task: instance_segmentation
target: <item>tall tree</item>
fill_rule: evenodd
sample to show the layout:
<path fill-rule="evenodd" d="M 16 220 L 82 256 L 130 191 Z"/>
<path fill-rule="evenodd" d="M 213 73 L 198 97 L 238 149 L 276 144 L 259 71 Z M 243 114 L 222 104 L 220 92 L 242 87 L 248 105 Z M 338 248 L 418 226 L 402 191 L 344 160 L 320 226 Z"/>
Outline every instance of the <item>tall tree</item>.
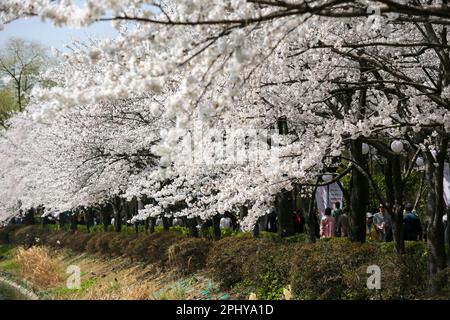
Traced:
<path fill-rule="evenodd" d="M 42 44 L 33 41 L 29 41 L 19 38 L 10 38 L 0 50 L 0 75 L 3 80 L 3 86 L 12 88 L 15 93 L 16 110 L 23 111 L 28 101 L 28 96 L 33 86 L 40 82 L 47 84 L 40 76 L 45 67 L 49 63 L 49 58 L 47 54 L 47 50 Z"/>

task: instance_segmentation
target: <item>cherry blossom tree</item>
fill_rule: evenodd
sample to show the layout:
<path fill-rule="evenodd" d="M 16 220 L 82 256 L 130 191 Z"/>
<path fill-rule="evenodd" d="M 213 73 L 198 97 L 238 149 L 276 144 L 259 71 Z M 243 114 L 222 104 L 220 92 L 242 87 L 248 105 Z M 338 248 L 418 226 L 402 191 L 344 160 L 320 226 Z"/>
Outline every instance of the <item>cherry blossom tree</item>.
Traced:
<path fill-rule="evenodd" d="M 42 206 L 49 210 L 65 210 L 112 201 L 116 217 L 120 219 L 120 200 L 146 197 L 150 200 L 132 221 L 152 219 L 158 216 L 177 216 L 204 220 L 217 219 L 218 215 L 244 207 L 249 210 L 239 221 L 242 230 L 252 229 L 270 206 L 278 205 L 280 222 L 289 215 L 292 190 L 310 193 L 315 187 L 329 183 L 320 179 L 324 172 L 334 168 L 333 182 L 351 174 L 349 201 L 353 241 L 365 241 L 365 217 L 370 189 L 387 207 L 394 220 L 396 249 L 400 253 L 404 251 L 402 232 L 405 186 L 419 154 L 425 159 L 428 194 L 430 289 L 438 291 L 437 274 L 446 267 L 442 227 L 443 203 L 443 165 L 448 152 L 450 110 L 448 96 L 450 59 L 448 55 L 447 31 L 450 15 L 446 1 L 409 2 L 385 0 L 373 1 L 272 1 L 268 0 L 190 1 L 87 1 L 82 8 L 70 1 L 24 1 L 8 0 L 0 5 L 0 22 L 5 23 L 24 17 L 37 16 L 53 21 L 56 25 L 85 26 L 100 21 L 112 21 L 121 34 L 117 39 L 100 41 L 89 46 L 76 45 L 58 71 L 57 87 L 37 89 L 32 93 L 35 105 L 14 119 L 0 146 L 6 153 L 1 172 L 5 182 L 5 199 L 1 205 L 6 210 Z M 386 195 L 380 192 L 373 181 L 363 143 L 375 150 L 385 163 Z M 401 141 L 408 150 L 398 152 L 391 147 L 392 141 Z M 314 213 L 310 205 L 308 216 L 311 239 Z"/>

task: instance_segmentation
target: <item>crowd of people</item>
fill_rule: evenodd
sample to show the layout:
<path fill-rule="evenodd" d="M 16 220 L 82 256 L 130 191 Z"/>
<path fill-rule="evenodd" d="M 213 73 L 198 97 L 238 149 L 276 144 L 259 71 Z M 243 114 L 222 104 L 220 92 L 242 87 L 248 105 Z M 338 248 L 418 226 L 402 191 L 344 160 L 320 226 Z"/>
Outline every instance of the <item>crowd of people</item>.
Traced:
<path fill-rule="evenodd" d="M 343 210 L 340 203 L 336 201 L 334 211 L 330 208 L 326 208 L 320 222 L 320 238 L 333 237 L 349 237 L 351 234 L 350 221 L 347 210 Z M 387 211 L 384 205 L 380 204 L 378 209 L 366 213 L 366 232 L 368 239 L 388 242 L 393 241 L 393 223 L 391 215 Z M 404 240 L 411 241 L 417 241 L 426 240 L 428 221 L 422 222 L 414 207 L 410 202 L 404 205 L 403 220 L 403 234 Z M 443 218 L 445 237 L 448 237 L 448 214 L 446 213 Z"/>
<path fill-rule="evenodd" d="M 351 220 L 350 215 L 347 209 L 343 209 L 340 202 L 335 202 L 334 209 L 327 207 L 322 214 L 317 213 L 316 230 L 316 235 L 321 238 L 340 237 L 351 237 Z M 368 240 L 389 242 L 393 241 L 393 221 L 391 216 L 384 205 L 380 204 L 378 208 L 371 210 L 366 213 L 366 234 Z M 403 234 L 404 240 L 411 241 L 426 241 L 427 237 L 427 228 L 429 223 L 425 218 L 423 222 L 411 203 L 404 204 L 403 221 Z M 278 217 L 275 208 L 271 208 L 265 216 L 259 222 L 259 229 L 270 232 L 278 232 Z M 292 217 L 295 233 L 302 233 L 306 231 L 305 225 L 306 221 L 304 214 L 299 210 L 295 210 Z M 444 229 L 446 242 L 448 241 L 448 213 L 443 216 Z"/>

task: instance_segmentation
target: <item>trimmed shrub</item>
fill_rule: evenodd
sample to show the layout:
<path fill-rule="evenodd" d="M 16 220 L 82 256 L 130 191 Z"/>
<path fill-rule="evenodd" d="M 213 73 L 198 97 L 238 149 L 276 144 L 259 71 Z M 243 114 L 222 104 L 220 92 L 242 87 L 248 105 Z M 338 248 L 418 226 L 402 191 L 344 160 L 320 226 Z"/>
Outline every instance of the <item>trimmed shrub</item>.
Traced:
<path fill-rule="evenodd" d="M 184 238 L 179 240 L 168 248 L 169 267 L 184 275 L 192 274 L 206 266 L 206 260 L 211 244 L 211 242 L 205 239 L 199 238 Z"/>
<path fill-rule="evenodd" d="M 0 230 L 0 244 L 7 244 L 11 243 L 11 238 L 13 233 L 18 230 L 21 226 L 19 225 L 8 225 L 10 226 L 1 227 Z"/>
<path fill-rule="evenodd" d="M 97 251 L 96 243 L 98 238 L 101 234 L 96 234 L 88 240 L 85 248 L 88 253 L 95 254 Z"/>
<path fill-rule="evenodd" d="M 109 248 L 111 255 L 118 256 L 124 255 L 126 252 L 127 247 L 129 243 L 138 237 L 138 235 L 136 234 L 118 234 L 117 236 L 113 238 L 109 244 Z"/>
<path fill-rule="evenodd" d="M 68 231 L 53 231 L 55 232 L 50 232 L 46 237 L 46 244 L 50 245 L 51 246 L 59 248 L 67 246 L 67 245 L 69 241 L 67 240 L 70 236 L 70 232 Z"/>
<path fill-rule="evenodd" d="M 31 247 L 31 246 L 40 244 L 42 238 L 48 231 L 38 225 L 31 225 L 27 226 L 21 227 L 14 232 L 10 234 L 10 241 L 13 243 L 22 245 L 26 247 Z"/>
<path fill-rule="evenodd" d="M 244 261 L 242 268 L 242 275 L 246 286 L 252 287 L 252 293 L 256 293 L 258 299 L 266 299 L 268 300 L 281 299 L 283 295 L 283 290 L 289 283 L 289 277 L 292 266 L 292 254 L 298 245 L 294 244 L 289 244 L 279 245 L 270 241 L 261 242 L 261 246 Z"/>
<path fill-rule="evenodd" d="M 156 263 L 163 267 L 168 266 L 169 257 L 168 252 L 169 247 L 174 244 L 185 238 L 186 237 L 177 232 L 167 231 L 163 232 L 155 233 L 148 236 L 149 245 L 146 252 L 146 261 L 150 263 Z"/>
<path fill-rule="evenodd" d="M 183 235 L 177 232 L 167 231 L 163 231 L 147 235 L 141 234 L 131 241 L 129 243 L 124 253 L 133 260 L 138 260 L 147 263 L 155 263 L 165 267 L 168 263 L 168 248 L 181 239 L 185 238 Z"/>
<path fill-rule="evenodd" d="M 86 246 L 88 242 L 93 236 L 92 234 L 86 233 L 68 233 L 70 234 L 65 237 L 65 246 L 72 250 L 76 252 L 83 252 L 86 250 Z"/>
<path fill-rule="evenodd" d="M 120 234 L 116 233 L 107 232 L 107 233 L 97 235 L 93 238 L 96 239 L 95 245 L 96 251 L 96 252 L 102 255 L 111 256 L 112 254 L 110 250 L 110 242 Z"/>
<path fill-rule="evenodd" d="M 426 278 L 426 262 L 423 244 L 416 243 L 410 245 L 406 255 L 398 255 L 391 250 L 392 244 L 367 243 L 363 244 L 353 243 L 338 238 L 325 241 L 321 240 L 314 244 L 306 244 L 300 247 L 295 254 L 293 267 L 290 278 L 293 291 L 297 298 L 304 299 L 412 299 L 425 290 Z M 367 268 L 372 265 L 380 266 L 381 275 L 381 290 L 368 290 L 367 285 L 367 280 L 370 275 Z"/>
<path fill-rule="evenodd" d="M 150 244 L 150 241 L 149 241 L 147 236 L 143 234 L 139 234 L 135 239 L 130 241 L 127 246 L 125 251 L 125 255 L 133 260 L 135 260 L 146 261 L 147 255 L 147 249 Z"/>
<path fill-rule="evenodd" d="M 361 290 L 366 289 L 366 280 L 368 275 L 361 277 L 359 272 L 363 269 L 365 273 L 368 266 L 377 264 L 378 258 L 378 251 L 376 245 L 366 244 L 352 243 L 346 240 L 342 240 L 337 238 L 330 241 L 319 241 L 313 244 L 305 244 L 297 248 L 293 255 L 293 267 L 290 278 L 293 292 L 299 299 L 340 299 L 351 298 L 360 299 L 365 297 L 359 295 L 360 291 L 356 290 L 352 290 L 348 293 L 348 281 L 355 279 L 357 283 L 357 289 L 361 283 Z"/>
<path fill-rule="evenodd" d="M 206 265 L 209 274 L 211 278 L 219 283 L 223 288 L 228 288 L 244 280 L 244 276 L 242 268 L 247 259 L 261 248 L 266 242 L 262 239 L 256 239 L 248 237 L 227 237 L 213 243 L 208 255 Z"/>

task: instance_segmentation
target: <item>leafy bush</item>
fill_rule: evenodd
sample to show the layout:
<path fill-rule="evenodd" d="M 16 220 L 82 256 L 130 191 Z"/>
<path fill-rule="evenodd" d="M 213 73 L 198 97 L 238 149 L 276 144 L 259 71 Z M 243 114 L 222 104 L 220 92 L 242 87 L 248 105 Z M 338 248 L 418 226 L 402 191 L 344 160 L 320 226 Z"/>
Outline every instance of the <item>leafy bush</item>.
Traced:
<path fill-rule="evenodd" d="M 329 240 L 321 240 L 314 244 L 306 244 L 300 247 L 297 251 L 294 258 L 294 267 L 291 273 L 291 282 L 294 294 L 301 299 L 412 299 L 425 290 L 426 280 L 426 257 L 424 244 L 412 243 L 407 245 L 407 254 L 399 255 L 394 252 L 393 244 L 369 243 L 363 244 L 353 243 L 337 238 Z M 381 273 L 381 290 L 368 290 L 367 285 L 368 276 L 367 269 L 369 265 L 376 265 L 380 267 Z"/>
<path fill-rule="evenodd" d="M 70 233 L 66 235 L 65 240 L 65 246 L 74 251 L 79 252 L 83 252 L 86 250 L 86 246 L 88 242 L 94 235 L 93 235 L 89 233 Z"/>
<path fill-rule="evenodd" d="M 96 234 L 88 240 L 85 247 L 87 252 L 93 254 L 97 252 L 97 246 L 96 246 L 98 238 L 103 234 Z"/>
<path fill-rule="evenodd" d="M 244 280 L 244 276 L 242 268 L 244 264 L 253 253 L 257 252 L 264 242 L 262 239 L 257 239 L 246 237 L 227 237 L 218 241 L 214 242 L 209 252 L 207 259 L 207 269 L 212 279 L 220 283 L 222 287 L 230 287 Z"/>
<path fill-rule="evenodd" d="M 171 245 L 168 249 L 169 266 L 174 270 L 184 275 L 190 274 L 195 272 L 205 267 L 206 263 L 206 258 L 210 248 L 211 242 L 205 239 L 197 238 L 184 238 L 179 240 L 175 244 Z"/>
<path fill-rule="evenodd" d="M 115 256 L 120 256 L 125 254 L 126 252 L 127 247 L 129 243 L 138 237 L 138 235 L 136 234 L 117 234 L 117 236 L 113 238 L 112 239 L 109 244 L 109 249 L 111 254 Z"/>
<path fill-rule="evenodd" d="M 69 231 L 53 231 L 55 232 L 50 232 L 45 238 L 45 243 L 50 246 L 57 247 L 64 247 L 68 245 L 71 232 Z"/>
<path fill-rule="evenodd" d="M 143 234 L 138 235 L 135 239 L 130 241 L 127 246 L 125 251 L 125 255 L 133 260 L 136 260 L 145 261 L 145 260 L 147 256 L 147 249 L 149 245 L 148 237 Z"/>
<path fill-rule="evenodd" d="M 13 243 L 22 245 L 26 247 L 30 247 L 34 245 L 40 244 L 42 237 L 46 235 L 48 231 L 44 229 L 39 225 L 31 225 L 27 226 L 21 227 L 14 232 L 10 234 L 10 241 Z"/>
<path fill-rule="evenodd" d="M 8 225 L 10 226 L 1 227 L 0 230 L 0 244 L 10 244 L 12 239 L 10 239 L 13 233 L 18 230 L 21 226 L 19 225 Z"/>
<path fill-rule="evenodd" d="M 168 248 L 173 244 L 184 237 L 179 232 L 165 231 L 157 232 L 150 235 L 143 234 L 139 234 L 134 240 L 130 241 L 125 250 L 125 254 L 133 260 L 137 260 L 149 263 L 156 263 L 162 266 L 167 265 L 168 261 Z"/>
<path fill-rule="evenodd" d="M 96 241 L 95 244 L 96 252 L 102 255 L 111 256 L 112 254 L 110 248 L 110 244 L 114 238 L 115 238 L 120 234 L 108 232 L 103 234 L 99 234 L 95 236 Z"/>
<path fill-rule="evenodd" d="M 272 300 L 277 299 L 281 299 L 283 294 L 283 290 L 288 284 L 290 271 L 292 268 L 292 251 L 296 249 L 294 245 L 281 245 L 268 241 L 264 241 L 255 253 L 250 255 L 243 265 L 242 270 L 244 281 L 251 286 L 259 299 L 267 299 Z"/>
<path fill-rule="evenodd" d="M 167 232 L 163 232 L 155 233 L 148 236 L 148 241 L 149 245 L 147 248 L 145 260 L 150 263 L 158 263 L 161 267 L 168 266 L 169 257 L 168 252 L 169 247 L 176 243 L 185 238 L 183 235 L 178 232 L 166 231 Z"/>
<path fill-rule="evenodd" d="M 363 244 L 353 243 L 344 238 L 321 239 L 314 243 L 307 243 L 305 234 L 281 239 L 274 233 L 261 232 L 260 237 L 256 239 L 249 233 L 232 234 L 218 241 L 213 242 L 200 238 L 187 238 L 183 228 L 175 227 L 173 231 L 162 231 L 149 235 L 142 233 L 127 232 L 117 233 L 113 232 L 75 233 L 37 226 L 22 226 L 0 229 L 1 240 L 30 247 L 39 243 L 59 247 L 66 247 L 79 252 L 87 251 L 108 256 L 126 256 L 134 260 L 151 263 L 162 268 L 169 268 L 185 275 L 193 273 L 205 268 L 210 277 L 224 288 L 233 288 L 239 296 L 247 298 L 250 291 L 262 299 L 281 299 L 285 288 L 290 284 L 295 298 L 304 299 L 407 299 L 428 296 L 424 294 L 427 282 L 427 246 L 421 242 L 405 242 L 406 255 L 396 255 L 394 243 L 371 242 Z M 381 290 L 368 290 L 366 283 L 369 276 L 366 268 L 371 265 L 378 265 L 381 269 Z M 442 280 L 448 282 L 448 275 L 443 273 Z M 450 284 L 443 292 L 450 292 Z"/>
<path fill-rule="evenodd" d="M 333 239 L 333 241 L 319 241 L 313 244 L 305 244 L 298 247 L 293 254 L 293 267 L 290 278 L 293 291 L 296 296 L 301 299 L 339 299 L 352 298 L 359 299 L 364 297 L 360 295 L 360 290 L 349 290 L 348 285 L 349 280 L 355 279 L 357 288 L 361 287 L 362 291 L 366 286 L 367 273 L 362 278 L 360 273 L 362 270 L 366 271 L 369 265 L 377 264 L 378 256 L 378 251 L 376 245 L 354 243 L 344 240 Z"/>

